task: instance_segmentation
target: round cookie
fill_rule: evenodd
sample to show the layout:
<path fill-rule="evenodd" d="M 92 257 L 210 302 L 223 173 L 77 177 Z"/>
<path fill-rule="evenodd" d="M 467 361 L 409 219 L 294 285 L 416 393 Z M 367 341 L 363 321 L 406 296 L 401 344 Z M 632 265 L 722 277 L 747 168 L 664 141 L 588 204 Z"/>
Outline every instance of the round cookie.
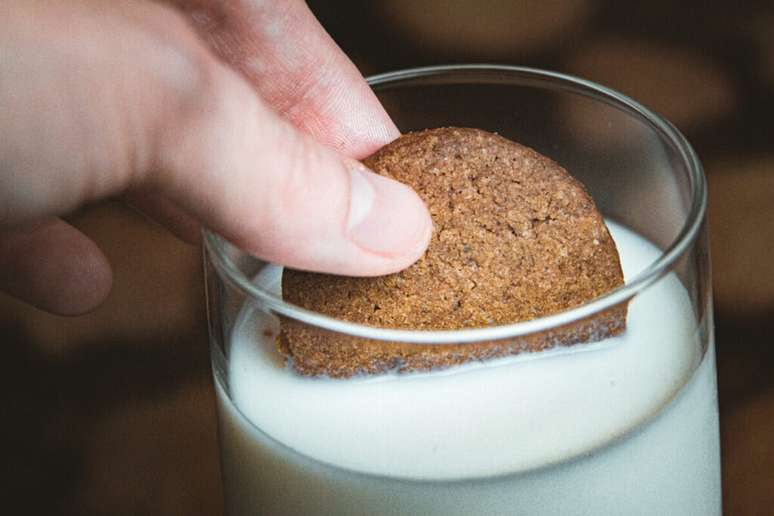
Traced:
<path fill-rule="evenodd" d="M 556 163 L 533 150 L 499 136 L 476 129 L 440 128 L 404 135 L 363 161 L 371 170 L 412 186 L 428 205 L 435 226 L 428 252 L 416 263 L 400 273 L 372 278 L 343 277 L 285 269 L 282 282 L 283 296 L 288 302 L 337 318 L 378 327 L 427 330 L 471 328 L 507 324 L 552 314 L 584 303 L 624 284 L 617 251 L 600 214 L 583 186 Z M 279 346 L 301 374 L 347 376 L 362 373 L 376 373 L 394 369 L 402 371 L 423 370 L 561 344 L 600 339 L 625 329 L 625 305 L 597 320 L 566 331 L 519 341 L 440 346 L 388 343 L 335 335 L 284 319 Z"/>

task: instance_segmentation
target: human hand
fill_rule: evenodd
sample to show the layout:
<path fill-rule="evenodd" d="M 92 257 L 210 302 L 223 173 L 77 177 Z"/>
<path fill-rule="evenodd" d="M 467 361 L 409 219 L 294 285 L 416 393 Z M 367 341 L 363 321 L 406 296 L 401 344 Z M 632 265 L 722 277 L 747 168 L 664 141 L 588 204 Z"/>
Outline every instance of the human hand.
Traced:
<path fill-rule="evenodd" d="M 59 217 L 90 201 L 120 194 L 188 241 L 198 241 L 200 223 L 262 259 L 298 268 L 351 275 L 382 275 L 407 267 L 423 254 L 433 229 L 428 212 L 416 194 L 408 187 L 369 172 L 356 162 L 399 134 L 354 66 L 327 35 L 301 0 L 169 0 L 165 2 L 117 0 L 28 1 L 7 3 L 0 12 L 0 289 L 49 311 L 74 315 L 95 308 L 109 292 L 112 275 L 108 261 L 91 240 Z"/>

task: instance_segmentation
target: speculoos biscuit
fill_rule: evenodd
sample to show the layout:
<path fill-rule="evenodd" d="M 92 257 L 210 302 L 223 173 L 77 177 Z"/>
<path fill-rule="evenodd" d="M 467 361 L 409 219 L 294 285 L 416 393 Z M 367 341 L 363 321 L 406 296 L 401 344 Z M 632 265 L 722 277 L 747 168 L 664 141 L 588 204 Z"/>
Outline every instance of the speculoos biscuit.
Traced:
<path fill-rule="evenodd" d="M 340 319 L 385 328 L 440 330 L 485 327 L 525 321 L 575 307 L 606 293 L 624 283 L 616 247 L 595 204 L 583 186 L 555 162 L 533 150 L 495 134 L 475 129 L 446 127 L 405 134 L 363 161 L 371 170 L 412 186 L 428 205 L 435 227 L 428 251 L 419 261 L 400 273 L 370 278 L 337 276 L 285 269 L 281 283 L 285 301 Z M 395 371 L 401 372 L 422 371 L 561 345 L 600 340 L 625 330 L 626 305 L 620 305 L 592 318 L 546 332 L 516 339 L 468 344 L 425 345 L 378 341 L 336 334 L 283 318 L 279 347 L 300 374 L 339 377 Z"/>

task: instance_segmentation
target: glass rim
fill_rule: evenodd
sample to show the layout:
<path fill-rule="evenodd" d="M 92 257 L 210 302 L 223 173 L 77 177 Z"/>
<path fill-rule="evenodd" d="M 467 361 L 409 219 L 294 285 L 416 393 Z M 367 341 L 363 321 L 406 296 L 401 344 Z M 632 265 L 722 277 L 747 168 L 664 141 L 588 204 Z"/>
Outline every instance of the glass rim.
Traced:
<path fill-rule="evenodd" d="M 671 123 L 631 98 L 616 91 L 588 80 L 557 72 L 527 67 L 493 64 L 457 64 L 404 69 L 371 76 L 365 79 L 371 87 L 406 80 L 461 72 L 474 74 L 492 72 L 557 81 L 566 89 L 580 94 L 593 95 L 598 100 L 606 100 L 641 116 L 663 137 L 675 146 L 689 171 L 691 203 L 685 222 L 673 242 L 650 264 L 624 285 L 588 302 L 568 310 L 531 320 L 496 326 L 450 330 L 420 330 L 381 328 L 335 318 L 286 302 L 273 293 L 256 286 L 239 269 L 226 253 L 223 238 L 207 229 L 203 228 L 203 244 L 217 271 L 230 284 L 271 311 L 281 315 L 319 328 L 363 338 L 404 343 L 431 344 L 468 343 L 499 340 L 527 335 L 557 328 L 586 319 L 629 300 L 646 289 L 669 272 L 674 264 L 690 247 L 697 238 L 705 216 L 707 200 L 706 182 L 701 164 L 694 150 L 682 134 Z"/>

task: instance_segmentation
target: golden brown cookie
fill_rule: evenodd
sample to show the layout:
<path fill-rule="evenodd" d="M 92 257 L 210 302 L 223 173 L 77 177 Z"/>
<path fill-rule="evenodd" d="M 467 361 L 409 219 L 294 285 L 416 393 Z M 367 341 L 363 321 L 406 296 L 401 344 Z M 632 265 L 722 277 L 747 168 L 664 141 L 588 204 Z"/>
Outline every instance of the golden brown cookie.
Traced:
<path fill-rule="evenodd" d="M 556 163 L 533 150 L 499 136 L 476 129 L 440 128 L 404 135 L 363 161 L 371 170 L 412 186 L 428 205 L 434 224 L 434 234 L 425 256 L 401 273 L 372 278 L 343 277 L 285 269 L 282 282 L 283 296 L 288 302 L 337 318 L 378 327 L 428 330 L 485 327 L 529 320 L 578 306 L 624 284 L 616 247 L 593 202 L 583 186 Z M 361 373 L 426 370 L 564 344 L 597 340 L 622 332 L 625 327 L 626 305 L 569 327 L 516 340 L 470 344 L 424 345 L 393 343 L 341 336 L 283 318 L 279 347 L 301 374 L 346 377 Z"/>

